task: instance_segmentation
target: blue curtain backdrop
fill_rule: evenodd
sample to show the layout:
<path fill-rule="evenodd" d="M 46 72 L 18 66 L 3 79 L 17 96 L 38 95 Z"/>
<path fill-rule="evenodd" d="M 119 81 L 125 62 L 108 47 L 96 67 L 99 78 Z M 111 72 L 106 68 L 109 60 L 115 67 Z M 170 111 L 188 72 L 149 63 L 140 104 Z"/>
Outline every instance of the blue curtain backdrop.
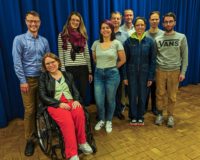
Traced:
<path fill-rule="evenodd" d="M 200 49 L 199 45 L 200 33 L 200 23 L 199 19 L 200 11 L 200 0 L 0 0 L 0 79 L 1 77 L 0 86 L 0 127 L 5 127 L 8 123 L 11 120 L 18 117 L 23 119 L 23 107 L 19 87 L 19 82 L 13 70 L 12 52 L 12 43 L 15 36 L 24 33 L 27 29 L 24 21 L 26 12 L 30 10 L 36 10 L 41 16 L 42 25 L 41 25 L 40 34 L 47 38 L 51 47 L 51 51 L 57 54 L 57 35 L 61 30 L 68 16 L 71 11 L 79 11 L 82 15 L 88 32 L 89 38 L 88 42 L 90 47 L 94 40 L 98 39 L 99 35 L 99 23 L 104 19 L 109 19 L 111 11 L 119 11 L 123 14 L 123 10 L 129 8 L 134 10 L 135 16 L 143 16 L 147 18 L 149 13 L 154 10 L 160 11 L 162 15 L 167 12 L 172 11 L 176 13 L 177 17 L 177 21 L 176 30 L 183 33 L 187 36 L 189 47 L 189 65 L 185 81 L 181 84 L 183 85 L 200 83 Z M 88 102 L 93 99 L 91 91 L 92 91 L 92 86 L 90 91 L 88 89 Z"/>

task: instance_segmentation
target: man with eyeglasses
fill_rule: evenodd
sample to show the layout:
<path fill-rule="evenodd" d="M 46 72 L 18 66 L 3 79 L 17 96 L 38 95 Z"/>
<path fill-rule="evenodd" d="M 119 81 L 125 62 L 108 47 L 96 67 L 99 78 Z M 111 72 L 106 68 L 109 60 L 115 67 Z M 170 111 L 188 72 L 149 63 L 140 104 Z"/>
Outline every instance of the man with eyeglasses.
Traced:
<path fill-rule="evenodd" d="M 184 34 L 174 31 L 174 28 L 176 24 L 176 17 L 174 13 L 170 12 L 163 16 L 163 26 L 165 30 L 164 34 L 160 36 L 159 36 L 155 39 L 156 43 L 157 58 L 156 79 L 156 91 L 157 105 L 159 113 L 156 118 L 155 123 L 157 125 L 162 125 L 163 121 L 163 109 L 164 109 L 166 94 L 168 99 L 167 112 L 168 115 L 167 124 L 168 127 L 173 127 L 174 125 L 174 110 L 176 101 L 176 97 L 178 89 L 179 82 L 183 81 L 185 78 L 185 74 L 187 69 L 188 63 L 188 48 L 186 36 Z"/>
<path fill-rule="evenodd" d="M 160 12 L 158 11 L 152 11 L 149 16 L 149 19 L 150 29 L 146 31 L 146 36 L 152 38 L 154 41 L 155 39 L 155 38 L 163 34 L 164 33 L 160 28 L 159 30 L 158 26 L 160 22 Z M 155 79 L 153 82 L 152 80 L 152 84 L 149 88 L 149 92 L 147 96 L 146 105 L 146 112 L 148 109 L 148 105 L 150 93 L 151 95 L 151 110 L 154 115 L 157 115 L 158 113 L 156 105 L 156 84 Z"/>
<path fill-rule="evenodd" d="M 20 88 L 23 102 L 25 111 L 24 114 L 25 140 L 27 141 L 24 153 L 27 156 L 32 156 L 34 152 L 34 134 L 36 130 L 35 121 L 35 115 L 38 97 L 37 95 L 38 85 L 38 78 L 41 72 L 41 64 L 42 58 L 45 53 L 50 51 L 49 45 L 47 39 L 37 34 L 39 30 L 41 24 L 40 17 L 38 13 L 34 11 L 29 11 L 26 15 L 25 20 L 28 30 L 25 34 L 22 34 L 15 37 L 13 43 L 13 47 L 12 52 L 15 72 L 20 82 Z"/>

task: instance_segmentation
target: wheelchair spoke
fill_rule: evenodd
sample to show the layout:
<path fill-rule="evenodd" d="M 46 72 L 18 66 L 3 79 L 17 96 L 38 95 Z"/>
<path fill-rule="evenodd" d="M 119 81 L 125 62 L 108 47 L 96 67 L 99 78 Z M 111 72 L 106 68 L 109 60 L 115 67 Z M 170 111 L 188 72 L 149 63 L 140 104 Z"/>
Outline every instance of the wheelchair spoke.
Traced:
<path fill-rule="evenodd" d="M 48 125 L 50 125 L 46 123 L 49 123 L 45 120 L 45 116 L 43 115 L 37 118 L 37 130 L 39 141 L 40 146 L 43 151 L 47 154 L 50 152 L 51 142 L 51 130 L 50 132 Z"/>

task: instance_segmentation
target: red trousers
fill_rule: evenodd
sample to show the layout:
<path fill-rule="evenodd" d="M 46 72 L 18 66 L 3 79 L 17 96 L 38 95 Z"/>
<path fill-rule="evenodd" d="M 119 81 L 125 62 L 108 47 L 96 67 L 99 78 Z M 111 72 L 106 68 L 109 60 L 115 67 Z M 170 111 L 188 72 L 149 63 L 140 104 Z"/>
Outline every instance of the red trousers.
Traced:
<path fill-rule="evenodd" d="M 82 107 L 78 107 L 75 109 L 68 110 L 60 108 L 56 108 L 49 106 L 48 109 L 48 111 L 50 115 L 56 122 L 60 128 L 64 138 L 66 159 L 67 158 L 69 158 L 73 156 L 78 154 L 77 144 L 83 144 L 86 142 L 85 123 L 85 117 L 84 112 Z M 62 94 L 62 96 L 60 99 L 61 102 L 66 103 L 72 108 L 72 104 L 74 101 L 72 100 L 68 101 Z"/>

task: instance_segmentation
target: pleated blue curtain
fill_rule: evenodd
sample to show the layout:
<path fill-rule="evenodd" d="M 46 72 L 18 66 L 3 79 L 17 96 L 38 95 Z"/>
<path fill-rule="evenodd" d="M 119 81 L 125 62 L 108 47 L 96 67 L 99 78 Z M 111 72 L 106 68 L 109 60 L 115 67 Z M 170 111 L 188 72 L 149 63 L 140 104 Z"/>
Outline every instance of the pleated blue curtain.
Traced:
<path fill-rule="evenodd" d="M 6 106 L 10 106 L 9 105 L 8 101 L 9 102 L 7 97 L 8 97 L 7 89 L 6 85 L 7 86 L 5 82 L 5 78 L 4 71 L 5 73 L 4 66 L 2 56 L 2 52 L 0 47 L 0 70 L 1 76 L 0 91 L 1 91 L 0 94 L 0 120 L 1 127 L 5 127 L 7 124 L 7 120 L 8 120 L 6 112 L 7 112 L 6 110 Z M 3 91 L 5 92 L 2 92 Z"/>
<path fill-rule="evenodd" d="M 100 22 L 104 19 L 109 19 L 111 11 L 118 11 L 123 14 L 124 9 L 133 9 L 135 17 L 140 16 L 145 16 L 148 21 L 148 16 L 151 11 L 156 10 L 160 11 L 161 15 L 165 14 L 166 12 L 173 11 L 177 16 L 177 23 L 175 30 L 186 34 L 188 40 L 189 50 L 189 63 L 186 80 L 180 85 L 195 84 L 200 82 L 200 49 L 199 45 L 200 33 L 200 23 L 199 19 L 200 11 L 200 0 L 0 0 L 0 46 L 1 50 L 0 55 L 0 79 L 1 77 L 0 86 L 0 127 L 5 127 L 10 120 L 18 117 L 23 118 L 23 107 L 19 87 L 19 82 L 14 72 L 12 57 L 12 45 L 14 37 L 27 31 L 27 29 L 24 21 L 26 12 L 30 10 L 35 10 L 40 13 L 42 24 L 41 22 L 40 34 L 44 36 L 48 39 L 50 45 L 51 51 L 57 54 L 57 39 L 58 33 L 62 31 L 63 26 L 66 22 L 67 18 L 71 11 L 79 11 L 83 17 L 89 37 L 88 43 L 90 48 L 95 39 L 99 39 L 99 28 Z M 93 90 L 92 87 L 88 89 L 88 103 L 93 100 Z M 162 29 L 162 24 L 160 26 Z"/>

